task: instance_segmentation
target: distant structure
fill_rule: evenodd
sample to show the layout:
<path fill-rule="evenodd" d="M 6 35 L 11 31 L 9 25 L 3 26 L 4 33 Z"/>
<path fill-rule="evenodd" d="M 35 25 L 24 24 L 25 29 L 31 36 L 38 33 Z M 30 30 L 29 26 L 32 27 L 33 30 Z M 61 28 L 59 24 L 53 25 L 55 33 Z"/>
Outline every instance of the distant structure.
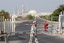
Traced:
<path fill-rule="evenodd" d="M 30 10 L 29 12 L 25 13 L 25 15 L 29 15 L 36 16 L 34 15 L 38 16 L 42 16 L 51 15 L 53 13 L 51 12 L 39 12 L 35 10 Z"/>
<path fill-rule="evenodd" d="M 22 2 L 22 17 L 26 16 L 25 15 L 25 10 L 23 0 Z"/>
<path fill-rule="evenodd" d="M 39 13 L 35 10 L 30 10 L 27 14 L 28 15 L 30 15 L 34 16 L 38 14 Z"/>
<path fill-rule="evenodd" d="M 27 12 L 25 12 L 25 7 L 23 1 L 23 0 L 22 1 L 22 11 L 21 12 L 17 11 L 17 8 L 15 11 L 14 16 L 15 14 L 18 18 L 18 16 L 26 17 L 27 15 L 38 16 L 44 16 L 52 14 L 54 12 L 39 12 L 35 10 L 31 10 Z M 13 16 L 13 15 L 12 14 L 12 16 Z"/>
<path fill-rule="evenodd" d="M 16 6 L 15 11 L 13 14 L 14 17 L 14 15 L 17 16 L 21 16 L 21 15 L 18 9 L 17 8 Z"/>

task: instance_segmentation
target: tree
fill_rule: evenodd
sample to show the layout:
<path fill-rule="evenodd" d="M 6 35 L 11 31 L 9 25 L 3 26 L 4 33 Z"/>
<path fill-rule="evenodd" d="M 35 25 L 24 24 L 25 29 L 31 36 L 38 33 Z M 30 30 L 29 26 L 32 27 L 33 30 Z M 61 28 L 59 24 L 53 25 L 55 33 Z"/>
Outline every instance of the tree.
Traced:
<path fill-rule="evenodd" d="M 61 5 L 49 16 L 53 17 L 54 16 L 59 17 L 60 12 L 64 12 L 64 5 Z M 53 19 L 56 21 L 59 19 L 57 18 L 58 19 Z"/>
<path fill-rule="evenodd" d="M 3 10 L 0 11 L 0 16 L 4 16 L 5 19 L 10 19 L 9 13 Z"/>
<path fill-rule="evenodd" d="M 27 17 L 26 18 L 30 20 L 33 20 L 34 18 L 35 17 L 31 15 L 27 15 Z"/>
<path fill-rule="evenodd" d="M 63 11 L 64 11 L 64 5 L 60 5 L 59 8 L 58 8 L 50 15 L 53 16 L 59 16 L 60 12 Z"/>
<path fill-rule="evenodd" d="M 64 11 L 64 5 L 60 5 L 59 9 L 62 11 Z"/>

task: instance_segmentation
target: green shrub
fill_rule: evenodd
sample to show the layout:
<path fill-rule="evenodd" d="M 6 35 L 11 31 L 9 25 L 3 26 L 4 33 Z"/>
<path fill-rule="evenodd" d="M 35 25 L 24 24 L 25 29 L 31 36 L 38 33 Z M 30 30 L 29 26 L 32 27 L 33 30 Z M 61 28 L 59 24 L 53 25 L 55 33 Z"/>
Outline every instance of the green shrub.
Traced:
<path fill-rule="evenodd" d="M 26 15 L 28 16 L 26 18 L 30 20 L 34 20 L 34 16 L 30 15 Z"/>

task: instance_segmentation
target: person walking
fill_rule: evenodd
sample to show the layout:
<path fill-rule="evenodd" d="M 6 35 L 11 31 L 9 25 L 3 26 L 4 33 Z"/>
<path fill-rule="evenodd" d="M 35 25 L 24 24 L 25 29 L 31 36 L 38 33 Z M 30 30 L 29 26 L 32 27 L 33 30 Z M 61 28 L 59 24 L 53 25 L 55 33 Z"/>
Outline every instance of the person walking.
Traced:
<path fill-rule="evenodd" d="M 32 42 L 39 43 L 37 37 L 37 31 L 36 27 L 37 25 L 36 21 L 33 21 L 33 25 L 31 27 L 30 38 L 29 43 L 34 43 Z"/>
<path fill-rule="evenodd" d="M 45 20 L 44 27 L 44 32 L 47 32 L 48 26 L 47 20 L 46 22 Z"/>

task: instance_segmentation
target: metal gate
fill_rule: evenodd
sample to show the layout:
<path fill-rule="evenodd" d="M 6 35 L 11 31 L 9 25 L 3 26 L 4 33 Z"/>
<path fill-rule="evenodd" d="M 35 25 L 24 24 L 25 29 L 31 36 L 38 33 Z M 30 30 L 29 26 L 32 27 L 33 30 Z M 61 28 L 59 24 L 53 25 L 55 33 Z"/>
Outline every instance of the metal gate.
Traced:
<path fill-rule="evenodd" d="M 13 19 L 4 19 L 4 17 L 2 16 L 0 16 L 0 38 L 1 36 L 0 40 L 4 41 L 4 43 L 8 43 L 8 37 L 14 35 L 15 35 L 15 22 L 11 20 Z"/>

